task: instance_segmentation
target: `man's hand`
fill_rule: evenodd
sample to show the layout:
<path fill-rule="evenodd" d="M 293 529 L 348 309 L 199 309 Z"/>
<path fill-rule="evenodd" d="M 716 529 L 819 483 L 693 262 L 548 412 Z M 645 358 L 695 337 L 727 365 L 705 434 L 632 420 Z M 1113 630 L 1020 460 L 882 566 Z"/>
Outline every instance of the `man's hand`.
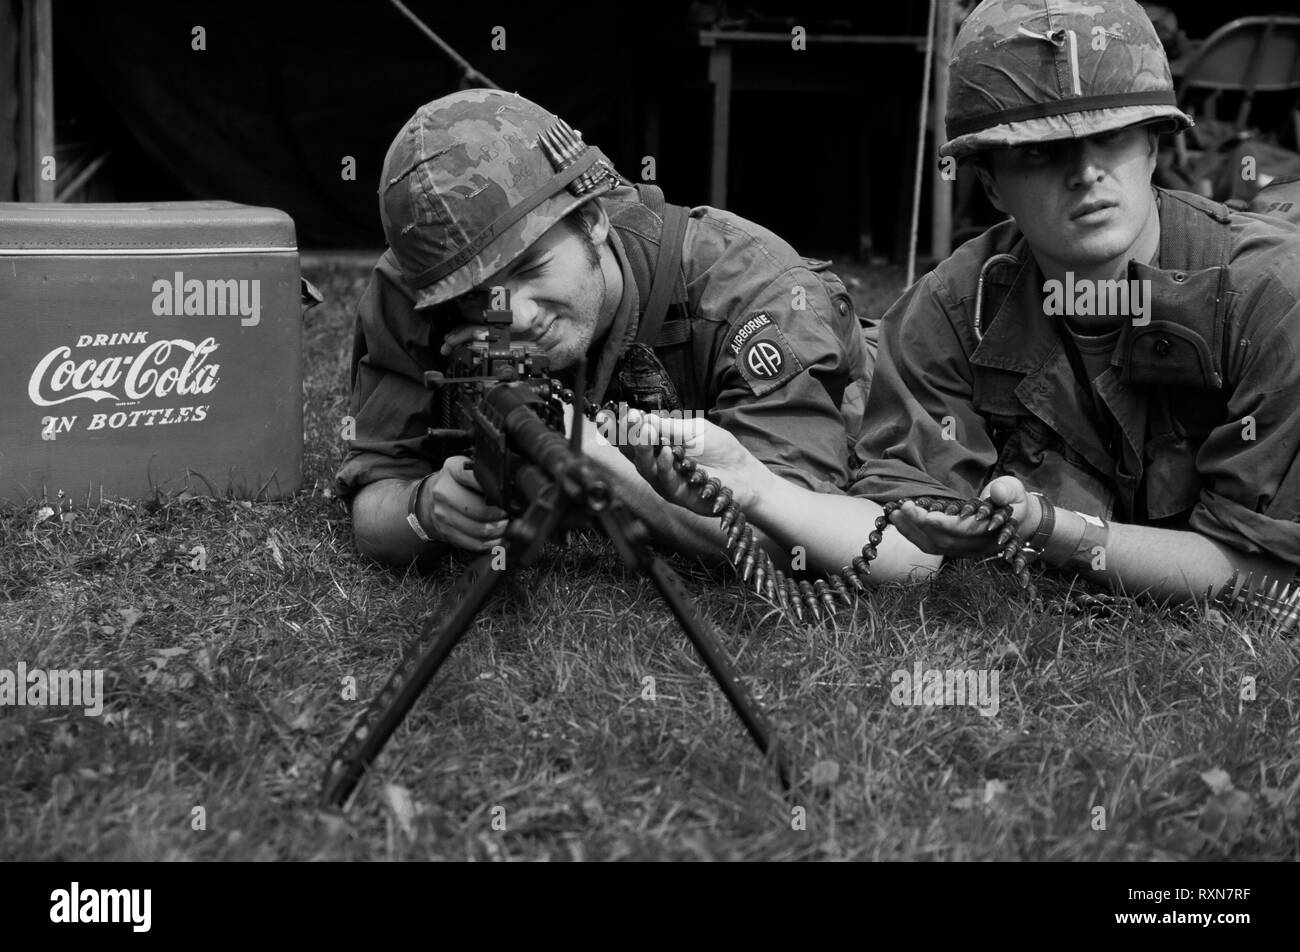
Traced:
<path fill-rule="evenodd" d="M 986 556 L 998 550 L 996 542 L 998 532 L 989 530 L 987 521 L 974 515 L 960 516 L 927 511 L 908 501 L 891 516 L 891 521 L 906 538 L 924 552 L 951 558 Z M 1011 505 L 1018 524 L 1018 536 L 1023 540 L 1032 535 L 1042 517 L 1038 499 L 1028 494 L 1020 480 L 1012 476 L 1001 476 L 990 482 L 980 493 L 980 497 L 999 505 Z"/>
<path fill-rule="evenodd" d="M 580 421 L 583 428 L 582 443 L 583 456 L 592 461 L 607 479 L 616 479 L 629 473 L 630 468 L 617 447 L 606 438 L 605 432 L 617 432 L 615 428 L 606 423 L 604 432 L 599 424 L 583 416 Z M 564 404 L 564 436 L 569 437 L 575 416 L 574 405 Z M 609 415 L 605 410 L 601 414 Z"/>
<path fill-rule="evenodd" d="M 433 538 L 472 552 L 486 551 L 499 544 L 507 526 L 506 513 L 499 508 L 488 504 L 474 474 L 464 467 L 468 460 L 465 456 L 448 457 L 441 470 L 422 487 L 417 504 L 417 514 L 426 530 L 433 530 Z"/>
<path fill-rule="evenodd" d="M 464 323 L 453 326 L 444 337 L 444 342 L 441 346 L 440 353 L 444 356 L 449 355 L 454 347 L 472 340 L 486 340 L 489 333 L 489 328 L 482 324 L 476 324 Z"/>
<path fill-rule="evenodd" d="M 701 515 L 712 515 L 712 502 L 701 500 L 697 492 L 689 487 L 686 480 L 674 467 L 673 445 L 683 445 L 687 458 L 692 459 L 733 493 L 733 499 L 743 510 L 750 506 L 766 481 L 774 476 L 729 432 L 706 420 L 666 418 L 631 410 L 628 414 L 629 452 L 643 478 L 666 500 Z"/>

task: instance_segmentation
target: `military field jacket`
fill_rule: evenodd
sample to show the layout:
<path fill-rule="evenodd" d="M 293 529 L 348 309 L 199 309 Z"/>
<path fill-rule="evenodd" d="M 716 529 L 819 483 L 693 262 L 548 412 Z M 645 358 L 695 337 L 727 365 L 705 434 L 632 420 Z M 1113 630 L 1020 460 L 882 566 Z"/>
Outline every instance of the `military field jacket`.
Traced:
<path fill-rule="evenodd" d="M 874 359 L 874 335 L 864 335 L 842 283 L 770 231 L 726 211 L 701 206 L 690 211 L 672 309 L 655 346 L 686 411 L 703 410 L 778 475 L 817 491 L 845 491 L 851 478 L 849 460 Z M 335 481 L 345 499 L 370 482 L 388 478 L 415 479 L 440 466 L 445 454 L 438 442 L 427 438 L 432 406 L 422 373 L 445 365 L 438 351 L 454 316 L 446 309 L 414 310 L 415 297 L 389 252 L 377 263 L 359 308 L 354 337 L 351 409 L 356 434 Z M 596 384 L 589 397 L 600 403 L 619 382 L 616 367 L 637 336 L 639 319 L 650 287 L 663 221 L 628 187 L 604 198 L 611 222 L 611 245 L 623 273 L 624 293 L 610 331 L 588 357 Z"/>
<path fill-rule="evenodd" d="M 1182 193 L 1157 190 L 1162 228 L 1158 268 L 1130 264 L 1130 273 L 1153 280 L 1156 322 L 1144 329 L 1126 322 L 1108 368 L 1094 382 L 1110 420 L 1099 418 L 1095 402 L 1073 372 L 1065 338 L 1044 311 L 1044 278 L 1014 222 L 1005 222 L 968 243 L 913 285 L 882 319 L 880 350 L 857 453 L 863 462 L 852 491 L 880 502 L 921 494 L 969 498 L 999 474 L 1017 475 L 1029 489 L 1044 492 L 1058 505 L 1127 522 L 1193 530 L 1234 549 L 1300 562 L 1300 359 L 1300 231 L 1287 223 L 1228 209 Z M 974 307 L 981 265 L 998 253 L 1011 253 L 1016 263 L 989 269 L 981 340 L 976 338 Z M 1201 262 L 1217 234 L 1222 236 L 1226 269 L 1185 267 Z M 1196 345 L 1184 324 L 1201 328 L 1202 345 Z M 1170 227 L 1175 211 L 1184 225 Z"/>

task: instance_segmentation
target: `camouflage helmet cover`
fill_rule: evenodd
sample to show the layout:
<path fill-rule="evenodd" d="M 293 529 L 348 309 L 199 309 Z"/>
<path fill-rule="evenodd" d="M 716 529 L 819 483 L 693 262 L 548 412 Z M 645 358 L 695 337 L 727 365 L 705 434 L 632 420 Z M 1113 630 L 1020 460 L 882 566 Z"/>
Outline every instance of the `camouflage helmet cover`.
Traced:
<path fill-rule="evenodd" d="M 983 150 L 1071 138 L 1082 138 L 1160 119 L 1188 129 L 1192 120 L 1178 109 L 1168 62 L 1153 25 L 1136 0 L 985 0 L 965 20 L 955 39 L 950 63 L 946 124 L 948 137 L 939 154 L 960 159 Z"/>
<path fill-rule="evenodd" d="M 597 148 L 586 146 L 577 133 L 548 111 L 516 94 L 490 89 L 470 89 L 451 94 L 420 107 L 397 135 L 387 153 L 380 182 L 380 213 L 387 241 L 408 283 L 417 293 L 416 308 L 430 307 L 469 291 L 512 262 L 567 214 L 621 182 L 608 159 Z"/>

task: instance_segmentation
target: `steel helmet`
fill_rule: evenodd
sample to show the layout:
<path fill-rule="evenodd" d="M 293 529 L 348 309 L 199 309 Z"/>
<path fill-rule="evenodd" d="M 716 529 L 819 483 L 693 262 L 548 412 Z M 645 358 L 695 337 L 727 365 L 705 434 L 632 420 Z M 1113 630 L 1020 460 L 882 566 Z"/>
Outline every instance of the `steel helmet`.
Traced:
<path fill-rule="evenodd" d="M 490 89 L 470 89 L 451 94 L 420 107 L 395 138 L 386 155 L 379 191 L 381 217 L 387 241 L 407 282 L 417 293 L 416 307 L 429 307 L 465 293 L 519 257 L 537 239 L 570 212 L 622 182 L 601 150 L 583 144 L 580 134 L 550 112 L 516 94 Z"/>
<path fill-rule="evenodd" d="M 1178 108 L 1167 58 L 1149 17 L 1135 0 L 985 0 L 965 20 L 955 39 L 950 63 L 946 124 L 948 139 L 939 154 L 960 159 L 982 150 L 1095 135 L 1137 124 L 1164 120 L 1183 130 L 1193 121 Z"/>

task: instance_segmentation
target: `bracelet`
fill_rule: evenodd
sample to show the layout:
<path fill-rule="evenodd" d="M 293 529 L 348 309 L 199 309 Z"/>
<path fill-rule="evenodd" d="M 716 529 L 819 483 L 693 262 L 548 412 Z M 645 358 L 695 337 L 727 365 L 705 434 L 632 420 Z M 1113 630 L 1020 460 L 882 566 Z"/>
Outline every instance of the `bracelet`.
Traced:
<path fill-rule="evenodd" d="M 1074 555 L 1073 563 L 1081 570 L 1094 569 L 1105 570 L 1105 551 L 1109 538 L 1109 525 L 1104 519 L 1082 513 L 1076 513 L 1082 518 L 1084 525 L 1082 537 Z M 1099 554 L 1101 561 L 1100 565 L 1095 564 Z"/>
<path fill-rule="evenodd" d="M 1026 549 L 1041 555 L 1044 551 L 1053 533 L 1055 525 L 1055 508 L 1046 495 L 1040 492 L 1030 492 L 1030 495 L 1037 497 L 1039 501 L 1041 515 L 1039 524 L 1036 530 L 1022 548 L 1022 551 Z"/>
<path fill-rule="evenodd" d="M 418 538 L 423 542 L 430 542 L 434 541 L 421 524 L 417 514 L 417 506 L 420 492 L 425 482 L 436 473 L 431 472 L 416 482 L 411 491 L 408 502 L 408 511 L 406 520 Z"/>

